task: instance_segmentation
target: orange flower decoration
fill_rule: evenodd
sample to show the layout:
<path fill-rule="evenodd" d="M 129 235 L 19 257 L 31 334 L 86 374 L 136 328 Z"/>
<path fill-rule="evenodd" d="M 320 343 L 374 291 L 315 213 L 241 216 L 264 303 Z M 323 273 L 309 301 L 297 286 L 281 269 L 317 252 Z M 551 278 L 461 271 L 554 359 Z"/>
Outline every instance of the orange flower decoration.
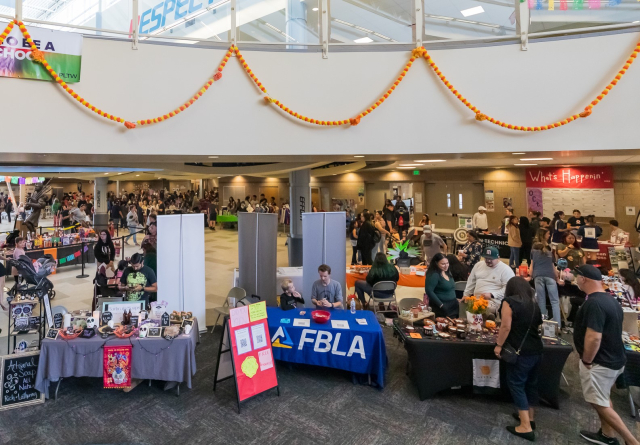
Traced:
<path fill-rule="evenodd" d="M 579 114 L 580 117 L 585 118 L 591 115 L 592 111 L 590 108 L 587 108 L 587 109 Z"/>
<path fill-rule="evenodd" d="M 352 126 L 355 126 L 359 124 L 360 122 L 360 117 L 355 117 L 357 118 L 351 118 L 349 121 Z"/>
<path fill-rule="evenodd" d="M 131 129 L 136 128 L 136 124 L 128 121 L 127 120 L 124 124 L 126 128 Z"/>
<path fill-rule="evenodd" d="M 222 74 L 223 73 L 219 72 L 215 74 L 213 78 L 214 78 L 215 81 L 219 80 L 222 76 Z"/>
<path fill-rule="evenodd" d="M 43 52 L 37 49 L 33 50 L 32 51 L 32 55 L 33 61 L 38 63 L 42 63 L 45 61 L 45 57 Z"/>

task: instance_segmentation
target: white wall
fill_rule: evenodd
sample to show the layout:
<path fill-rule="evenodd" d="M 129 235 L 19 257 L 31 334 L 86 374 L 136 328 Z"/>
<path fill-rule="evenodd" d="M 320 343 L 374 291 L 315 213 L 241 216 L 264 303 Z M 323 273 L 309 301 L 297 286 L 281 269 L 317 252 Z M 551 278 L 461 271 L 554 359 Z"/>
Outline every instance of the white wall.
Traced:
<path fill-rule="evenodd" d="M 190 108 L 170 121 L 131 130 L 90 113 L 60 88 L 48 82 L 0 78 L 0 96 L 6 104 L 1 152 L 115 153 L 138 154 L 306 154 L 470 152 L 638 148 L 635 118 L 640 112 L 640 66 L 634 66 L 589 118 L 558 129 L 540 133 L 513 132 L 480 122 L 445 89 L 423 61 L 418 61 L 388 101 L 356 127 L 317 127 L 304 124 L 265 104 L 260 93 L 234 60 L 230 61 L 221 80 Z M 529 52 L 521 52 L 518 45 L 432 51 L 432 56 L 453 85 L 480 109 L 498 119 L 521 125 L 543 125 L 580 111 L 613 78 L 635 46 L 638 34 L 625 34 L 529 44 Z M 194 94 L 213 73 L 225 52 L 220 50 L 141 44 L 139 51 L 132 51 L 130 43 L 85 38 L 83 50 L 82 83 L 71 86 L 97 107 L 130 120 L 155 117 L 170 112 Z M 272 96 L 301 113 L 317 119 L 348 119 L 374 102 L 389 86 L 410 55 L 405 52 L 330 53 L 328 61 L 316 53 L 245 52 L 248 63 Z"/>

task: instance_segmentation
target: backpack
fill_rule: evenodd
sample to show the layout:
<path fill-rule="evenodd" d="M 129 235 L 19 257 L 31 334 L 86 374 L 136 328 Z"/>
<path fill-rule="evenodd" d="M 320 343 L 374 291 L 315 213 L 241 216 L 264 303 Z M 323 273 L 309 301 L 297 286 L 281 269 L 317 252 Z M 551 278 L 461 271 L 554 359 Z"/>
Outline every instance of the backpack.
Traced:
<path fill-rule="evenodd" d="M 374 243 L 374 244 L 378 244 L 381 240 L 381 234 L 379 230 L 375 227 L 372 235 L 372 239 Z"/>

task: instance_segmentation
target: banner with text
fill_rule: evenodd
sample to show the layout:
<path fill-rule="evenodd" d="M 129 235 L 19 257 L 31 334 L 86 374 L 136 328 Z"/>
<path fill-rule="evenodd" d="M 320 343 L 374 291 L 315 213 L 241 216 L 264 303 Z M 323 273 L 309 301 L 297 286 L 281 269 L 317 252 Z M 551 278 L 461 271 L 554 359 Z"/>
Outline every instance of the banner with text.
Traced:
<path fill-rule="evenodd" d="M 592 189 L 613 188 L 613 172 L 611 166 L 581 166 L 579 167 L 550 167 L 530 168 L 526 169 L 526 188 L 577 188 Z"/>
<path fill-rule="evenodd" d="M 68 83 L 80 82 L 82 43 L 82 35 L 70 32 L 55 31 L 31 26 L 29 32 L 37 48 L 43 52 L 48 63 L 58 74 L 61 79 Z M 17 25 L 12 30 L 0 47 L 0 76 L 51 81 L 54 80 L 45 69 L 42 64 L 33 62 L 30 45 L 23 36 Z"/>

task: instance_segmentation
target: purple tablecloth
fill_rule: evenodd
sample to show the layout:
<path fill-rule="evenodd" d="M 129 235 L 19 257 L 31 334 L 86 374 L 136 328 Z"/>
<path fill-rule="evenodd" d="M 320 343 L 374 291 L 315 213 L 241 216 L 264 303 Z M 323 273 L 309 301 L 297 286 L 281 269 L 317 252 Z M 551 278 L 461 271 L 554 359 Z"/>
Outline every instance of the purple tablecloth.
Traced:
<path fill-rule="evenodd" d="M 103 377 L 103 345 L 112 346 L 120 346 L 132 344 L 132 378 L 157 380 L 180 383 L 185 382 L 191 389 L 191 377 L 196 373 L 195 347 L 199 340 L 198 320 L 194 320 L 192 332 L 188 335 L 182 334 L 172 341 L 161 338 L 150 338 L 140 339 L 135 335 L 129 339 L 121 339 L 115 336 L 104 339 L 98 335 L 89 339 L 78 338 L 66 341 L 59 336 L 57 340 L 45 339 L 42 344 L 35 387 L 49 398 L 49 386 L 51 382 L 57 382 L 60 378 L 75 377 Z"/>

